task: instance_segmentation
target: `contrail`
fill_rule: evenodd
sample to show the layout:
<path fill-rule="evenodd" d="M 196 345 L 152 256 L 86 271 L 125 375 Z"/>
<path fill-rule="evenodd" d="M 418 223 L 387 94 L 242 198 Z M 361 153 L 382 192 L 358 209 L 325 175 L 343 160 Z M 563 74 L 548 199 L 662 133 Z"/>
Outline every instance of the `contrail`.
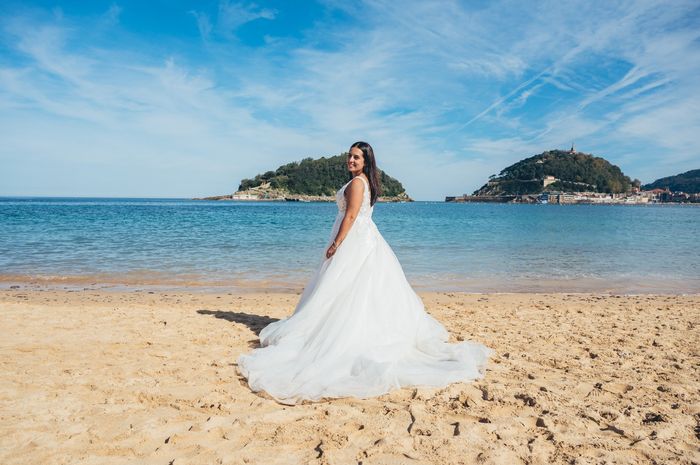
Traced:
<path fill-rule="evenodd" d="M 478 120 L 495 108 L 497 107 L 507 100 L 516 93 L 525 87 L 526 87 L 538 79 L 548 71 L 543 69 L 540 73 L 519 85 L 509 93 L 497 100 L 484 110 L 459 127 L 454 130 L 450 134 L 460 131 L 472 123 Z"/>

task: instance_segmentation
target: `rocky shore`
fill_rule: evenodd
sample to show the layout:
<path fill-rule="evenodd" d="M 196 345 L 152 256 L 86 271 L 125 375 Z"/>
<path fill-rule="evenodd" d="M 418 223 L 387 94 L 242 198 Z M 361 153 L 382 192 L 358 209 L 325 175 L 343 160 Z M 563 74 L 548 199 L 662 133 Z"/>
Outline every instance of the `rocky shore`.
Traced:
<path fill-rule="evenodd" d="M 244 191 L 237 191 L 232 194 L 198 198 L 194 198 L 191 200 L 242 201 L 280 201 L 303 202 L 335 202 L 335 196 L 319 195 L 295 194 L 289 192 L 285 190 L 268 188 L 266 189 L 252 188 Z M 378 202 L 412 202 L 413 200 L 405 193 L 395 196 L 379 197 Z"/>

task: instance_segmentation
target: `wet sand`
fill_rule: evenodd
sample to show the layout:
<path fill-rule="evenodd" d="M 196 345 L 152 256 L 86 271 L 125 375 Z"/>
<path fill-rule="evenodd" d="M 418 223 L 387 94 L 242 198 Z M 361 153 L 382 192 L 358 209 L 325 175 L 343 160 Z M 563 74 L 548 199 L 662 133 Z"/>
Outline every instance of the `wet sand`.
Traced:
<path fill-rule="evenodd" d="M 499 464 L 700 463 L 700 296 L 657 295 L 619 296 L 599 294 L 493 294 L 421 293 L 428 311 L 445 325 L 455 340 L 472 339 L 496 349 L 483 380 L 468 384 L 460 383 L 441 389 L 404 389 L 373 399 L 342 399 L 287 407 L 250 391 L 235 369 L 236 356 L 256 346 L 259 329 L 292 312 L 299 295 L 147 291 L 61 290 L 24 287 L 0 290 L 0 463 L 7 464 L 382 464 Z"/>

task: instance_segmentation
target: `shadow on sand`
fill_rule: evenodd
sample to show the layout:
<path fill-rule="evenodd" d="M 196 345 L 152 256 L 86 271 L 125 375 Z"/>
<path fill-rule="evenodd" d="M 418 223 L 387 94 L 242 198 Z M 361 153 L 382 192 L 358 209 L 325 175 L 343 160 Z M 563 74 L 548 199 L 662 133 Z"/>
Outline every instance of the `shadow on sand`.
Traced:
<path fill-rule="evenodd" d="M 239 312 L 224 311 L 200 309 L 196 312 L 203 315 L 211 315 L 217 318 L 236 323 L 241 323 L 247 326 L 258 336 L 260 332 L 264 327 L 273 322 L 278 321 L 278 319 L 264 316 Z"/>

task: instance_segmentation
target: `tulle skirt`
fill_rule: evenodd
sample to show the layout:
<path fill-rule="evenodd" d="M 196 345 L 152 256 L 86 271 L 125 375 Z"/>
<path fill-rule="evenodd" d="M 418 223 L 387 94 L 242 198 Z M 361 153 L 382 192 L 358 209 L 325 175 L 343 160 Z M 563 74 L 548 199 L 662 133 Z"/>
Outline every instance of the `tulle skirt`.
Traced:
<path fill-rule="evenodd" d="M 491 349 L 474 342 L 449 343 L 447 330 L 424 310 L 423 303 L 408 283 L 398 260 L 370 218 L 358 217 L 346 238 L 331 259 L 324 260 L 305 289 L 293 314 L 287 318 L 271 323 L 260 332 L 260 348 L 239 357 L 237 366 L 253 391 L 265 391 L 280 403 L 293 404 L 300 401 L 352 396 L 359 398 L 373 397 L 402 387 L 413 386 L 441 387 L 454 382 L 474 380 L 481 377 Z M 335 235 L 342 219 L 339 214 L 330 237 Z"/>

